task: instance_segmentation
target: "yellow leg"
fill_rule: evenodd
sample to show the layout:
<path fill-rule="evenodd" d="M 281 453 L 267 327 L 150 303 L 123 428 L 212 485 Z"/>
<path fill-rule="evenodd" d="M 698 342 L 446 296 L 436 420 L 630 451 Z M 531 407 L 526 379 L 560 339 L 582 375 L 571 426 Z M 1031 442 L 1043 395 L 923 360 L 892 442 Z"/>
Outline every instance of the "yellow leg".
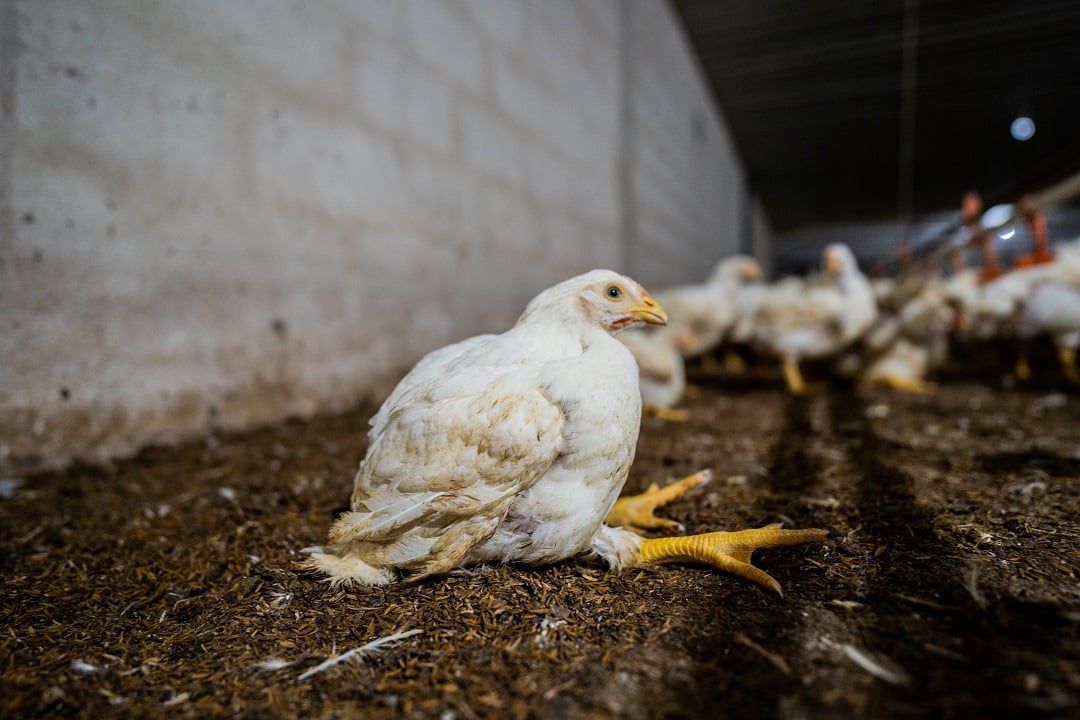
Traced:
<path fill-rule="evenodd" d="M 686 422 L 689 418 L 689 412 L 684 409 L 678 409 L 646 404 L 642 407 L 643 414 L 674 422 Z"/>
<path fill-rule="evenodd" d="M 704 470 L 661 488 L 655 482 L 642 494 L 619 498 L 605 518 L 605 524 L 614 527 L 620 527 L 640 533 L 648 529 L 674 528 L 682 529 L 680 524 L 671 520 L 655 517 L 653 513 L 657 508 L 662 507 L 691 489 L 706 483 L 711 479 L 711 470 Z"/>
<path fill-rule="evenodd" d="M 716 532 L 690 536 L 649 539 L 643 540 L 639 550 L 638 562 L 642 565 L 650 565 L 685 562 L 704 563 L 742 577 L 782 595 L 780 584 L 767 573 L 751 564 L 751 555 L 755 549 L 799 544 L 825 542 L 827 531 L 819 529 L 784 530 L 776 523 L 761 528 L 730 532 Z"/>
<path fill-rule="evenodd" d="M 1076 363 L 1077 349 L 1072 347 L 1061 346 L 1057 348 L 1060 363 L 1064 372 L 1066 379 L 1073 384 L 1080 385 L 1080 373 L 1077 368 Z"/>
<path fill-rule="evenodd" d="M 735 352 L 729 350 L 724 355 L 723 362 L 723 366 L 726 371 L 733 374 L 744 375 L 749 371 L 745 360 Z"/>
<path fill-rule="evenodd" d="M 789 359 L 784 359 L 782 366 L 784 376 L 788 389 L 792 394 L 801 396 L 808 394 L 808 389 L 802 375 L 797 361 Z"/>
<path fill-rule="evenodd" d="M 1026 353 L 1022 351 L 1016 360 L 1014 367 L 1014 373 L 1017 378 L 1022 381 L 1029 381 L 1032 376 L 1032 372 Z"/>
<path fill-rule="evenodd" d="M 700 361 L 701 369 L 704 374 L 713 376 L 722 374 L 724 367 L 716 358 L 713 351 L 709 351 L 702 355 Z"/>
<path fill-rule="evenodd" d="M 861 384 L 865 387 L 884 386 L 898 391 L 923 394 L 935 391 L 937 388 L 936 384 L 915 378 L 897 375 L 881 375 L 869 379 Z"/>

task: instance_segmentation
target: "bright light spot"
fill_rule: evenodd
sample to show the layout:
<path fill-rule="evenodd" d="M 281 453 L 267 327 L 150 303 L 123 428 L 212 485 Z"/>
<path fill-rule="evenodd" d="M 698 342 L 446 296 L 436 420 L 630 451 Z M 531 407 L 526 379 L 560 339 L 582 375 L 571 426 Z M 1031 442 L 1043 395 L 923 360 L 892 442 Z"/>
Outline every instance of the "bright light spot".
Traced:
<path fill-rule="evenodd" d="M 1011 228 L 1006 231 L 1002 233 L 999 237 L 1004 240 L 1008 240 L 1015 236 L 1016 233 L 1015 228 Z"/>
<path fill-rule="evenodd" d="M 1013 138 L 1019 141 L 1028 141 L 1035 133 L 1036 129 L 1034 121 L 1030 118 L 1025 116 L 1020 116 L 1013 120 L 1010 127 L 1010 132 Z"/>
<path fill-rule="evenodd" d="M 1013 213 L 1013 208 L 1011 204 L 1000 204 L 987 209 L 982 217 L 981 222 L 984 228 L 995 228 L 1009 221 Z"/>

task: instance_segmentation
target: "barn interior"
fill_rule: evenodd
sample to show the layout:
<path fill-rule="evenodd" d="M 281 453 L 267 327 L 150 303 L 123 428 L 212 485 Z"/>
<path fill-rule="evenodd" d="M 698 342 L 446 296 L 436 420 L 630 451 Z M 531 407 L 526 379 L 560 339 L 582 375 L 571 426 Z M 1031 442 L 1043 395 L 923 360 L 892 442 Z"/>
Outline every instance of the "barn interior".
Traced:
<path fill-rule="evenodd" d="M 941 0 L 873 2 L 368 0 L 338 4 L 13 0 L 0 6 L 0 512 L 5 717 L 990 717 L 1072 717 L 1080 705 L 1080 437 L 1080 85 L 1080 8 L 1062 0 L 974 5 Z M 625 496 L 708 469 L 713 479 L 656 510 L 682 527 L 649 530 L 650 538 L 779 525 L 826 530 L 825 542 L 760 550 L 752 561 L 782 585 L 782 594 L 701 562 L 612 570 L 589 556 L 547 564 L 489 563 L 380 587 L 333 585 L 303 563 L 353 501 L 354 476 L 372 445 L 368 420 L 425 354 L 474 335 L 508 331 L 539 292 L 596 267 L 631 275 L 666 309 L 668 327 L 615 334 L 637 360 L 643 409 Z"/>

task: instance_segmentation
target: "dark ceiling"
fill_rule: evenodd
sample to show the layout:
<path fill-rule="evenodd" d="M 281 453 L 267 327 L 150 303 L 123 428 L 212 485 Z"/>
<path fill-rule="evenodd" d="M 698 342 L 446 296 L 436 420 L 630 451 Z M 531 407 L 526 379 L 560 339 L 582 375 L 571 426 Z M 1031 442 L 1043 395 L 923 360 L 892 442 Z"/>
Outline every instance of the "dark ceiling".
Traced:
<path fill-rule="evenodd" d="M 981 3 L 923 0 L 673 0 L 736 139 L 752 188 L 760 195 L 777 234 L 806 225 L 893 219 L 956 208 L 965 189 L 979 189 L 988 200 L 1011 200 L 1020 191 L 1038 189 L 1080 167 L 1080 3 L 1076 0 L 985 1 Z M 1024 143 L 1010 137 L 1011 121 L 1022 115 L 1033 118 L 1037 133 Z M 903 62 L 905 37 L 913 50 Z M 901 82 L 905 65 L 912 82 Z"/>

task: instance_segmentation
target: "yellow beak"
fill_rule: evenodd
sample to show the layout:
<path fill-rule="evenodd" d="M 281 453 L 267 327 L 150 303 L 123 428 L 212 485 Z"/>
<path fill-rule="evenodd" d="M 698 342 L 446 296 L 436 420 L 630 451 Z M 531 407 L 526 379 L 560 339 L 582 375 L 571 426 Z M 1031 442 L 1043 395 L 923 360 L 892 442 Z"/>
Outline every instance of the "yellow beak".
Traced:
<path fill-rule="evenodd" d="M 668 322 L 668 317 L 666 311 L 651 297 L 647 291 L 644 291 L 641 303 L 630 309 L 629 314 L 637 320 L 643 321 L 649 324 L 660 325 L 666 325 Z"/>

